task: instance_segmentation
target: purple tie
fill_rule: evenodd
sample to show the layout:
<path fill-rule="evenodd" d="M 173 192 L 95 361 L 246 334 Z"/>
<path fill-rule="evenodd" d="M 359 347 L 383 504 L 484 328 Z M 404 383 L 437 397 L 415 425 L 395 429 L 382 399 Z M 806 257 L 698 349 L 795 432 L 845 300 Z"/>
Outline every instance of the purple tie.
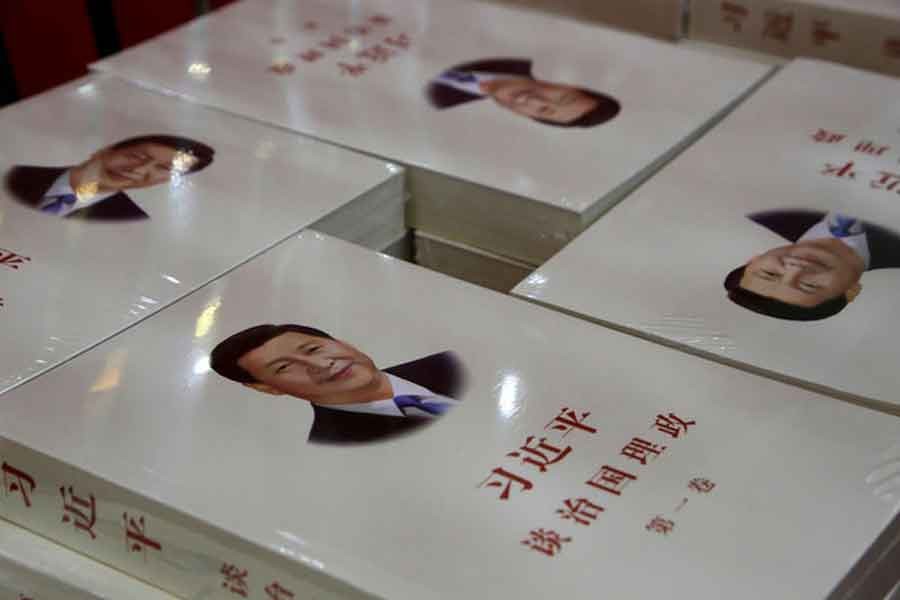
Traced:
<path fill-rule="evenodd" d="M 451 405 L 448 403 L 435 400 L 423 400 L 425 397 L 417 395 L 402 395 L 394 397 L 394 402 L 404 415 L 407 416 L 406 408 L 415 408 L 431 415 L 438 416 L 442 415 L 450 409 Z"/>
<path fill-rule="evenodd" d="M 53 201 L 41 208 L 41 211 L 53 214 L 58 214 L 65 208 L 74 205 L 77 200 L 77 196 L 74 194 L 61 194 L 63 195 L 54 196 Z"/>

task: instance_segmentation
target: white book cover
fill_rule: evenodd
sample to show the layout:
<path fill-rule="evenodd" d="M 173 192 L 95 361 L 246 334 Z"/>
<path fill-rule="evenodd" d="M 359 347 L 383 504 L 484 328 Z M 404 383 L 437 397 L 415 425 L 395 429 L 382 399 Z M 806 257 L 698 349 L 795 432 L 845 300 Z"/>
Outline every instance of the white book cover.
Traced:
<path fill-rule="evenodd" d="M 900 3 L 896 0 L 691 0 L 689 37 L 749 48 L 787 57 L 801 56 L 835 61 L 892 75 L 900 75 Z"/>
<path fill-rule="evenodd" d="M 822 62 L 802 60 L 791 63 L 715 129 L 516 288 L 515 293 L 594 320 L 686 347 L 724 360 L 900 412 L 895 344 L 900 332 L 896 301 L 900 290 L 900 106 L 892 100 L 900 91 L 900 81 Z"/>
<path fill-rule="evenodd" d="M 176 600 L 172 596 L 111 568 L 31 533 L 0 519 L 0 597 L 4 600 Z"/>
<path fill-rule="evenodd" d="M 0 137 L 7 141 L 0 150 L 0 334 L 0 391 L 22 382 L 146 316 L 305 227 L 348 207 L 358 207 L 391 183 L 402 198 L 402 173 L 392 165 L 140 88 L 114 78 L 102 77 L 77 81 L 0 111 Z"/>
<path fill-rule="evenodd" d="M 244 0 L 93 65 L 102 70 L 235 113 L 252 117 L 312 136 L 507 195 L 508 202 L 494 203 L 489 195 L 472 202 L 470 191 L 413 194 L 412 225 L 439 235 L 447 220 L 453 221 L 453 239 L 537 264 L 555 251 L 650 172 L 654 166 L 741 97 L 768 72 L 767 66 L 716 56 L 623 32 L 485 3 L 436 0 Z M 543 248 L 536 254 L 508 240 L 511 228 L 535 228 L 530 242 Z M 493 231 L 482 231 L 485 218 L 498 220 Z"/>
<path fill-rule="evenodd" d="M 56 370 L 6 394 L 0 406 L 1 515 L 185 598 L 366 598 L 589 598 L 599 591 L 616 598 L 661 598 L 686 589 L 693 598 L 803 598 L 824 598 L 858 564 L 870 569 L 897 529 L 900 420 L 610 331 L 309 231 L 284 243 Z"/>

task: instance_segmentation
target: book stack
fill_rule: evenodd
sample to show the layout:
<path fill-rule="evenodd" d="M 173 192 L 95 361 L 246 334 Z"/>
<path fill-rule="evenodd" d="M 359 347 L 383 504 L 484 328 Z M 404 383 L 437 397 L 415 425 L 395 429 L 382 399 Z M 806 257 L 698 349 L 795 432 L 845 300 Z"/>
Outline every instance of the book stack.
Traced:
<path fill-rule="evenodd" d="M 900 75 L 900 5 L 894 0 L 691 0 L 689 34 L 691 38 L 746 48 L 786 57 L 808 57 L 828 60 L 893 75 Z"/>
<path fill-rule="evenodd" d="M 141 600 L 174 600 L 173 596 L 99 563 L 8 523 L 0 519 L 0 598 L 15 600 L 97 600 L 116 599 Z"/>
<path fill-rule="evenodd" d="M 179 96 L 407 165 L 410 201 L 406 219 L 427 248 L 416 256 L 421 263 L 466 276 L 448 253 L 471 255 L 471 261 L 489 260 L 510 279 L 546 260 L 701 133 L 764 78 L 769 68 L 752 62 L 718 57 L 612 30 L 483 3 L 406 0 L 340 1 L 244 0 L 92 66 Z"/>
<path fill-rule="evenodd" d="M 79 80 L 0 112 L 0 136 L 16 142 L 0 148 L 0 169 L 4 183 L 0 195 L 0 332 L 6 343 L 0 344 L 0 392 L 41 373 L 111 335 L 130 326 L 311 223 L 354 241 L 389 244 L 392 214 L 402 236 L 403 173 L 398 167 L 192 104 L 139 89 L 120 80 L 100 77 Z"/>
<path fill-rule="evenodd" d="M 897 80 L 817 61 L 797 60 L 787 66 L 715 129 L 553 259 L 518 285 L 514 293 L 586 318 L 750 369 L 899 414 L 898 379 L 893 349 L 900 332 L 895 303 L 900 285 L 900 195 L 898 108 L 887 100 L 900 92 Z"/>
<path fill-rule="evenodd" d="M 871 575 L 895 570 L 877 559 L 900 532 L 896 492 L 900 421 L 860 407 L 668 349 L 442 276 L 308 230 L 257 257 L 114 338 L 4 396 L 0 409 L 4 487 L 1 516 L 175 594 L 186 598 L 435 598 L 452 596 L 508 598 L 589 597 L 601 588 L 612 597 L 656 598 L 683 589 L 700 598 L 737 597 L 825 597 L 840 584 L 863 590 Z M 217 307 L 204 332 L 196 324 Z"/>
<path fill-rule="evenodd" d="M 607 24 L 667 39 L 679 39 L 683 34 L 683 18 L 687 8 L 685 0 L 628 0 L 616 2 L 595 2 L 591 0 L 489 0 L 489 1 L 516 7 L 542 11 L 575 19 L 584 22 Z"/>

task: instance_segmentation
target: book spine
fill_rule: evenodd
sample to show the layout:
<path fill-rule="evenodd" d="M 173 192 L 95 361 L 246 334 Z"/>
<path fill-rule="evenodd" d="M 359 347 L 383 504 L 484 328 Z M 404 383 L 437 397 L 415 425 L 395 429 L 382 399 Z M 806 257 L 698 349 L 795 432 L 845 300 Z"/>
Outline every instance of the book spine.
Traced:
<path fill-rule="evenodd" d="M 0 517 L 90 558 L 186 600 L 233 600 L 239 598 L 266 600 L 318 600 L 371 598 L 366 594 L 289 557 L 297 554 L 288 547 L 274 549 L 262 548 L 90 474 L 4 439 L 0 443 L 0 473 L 2 480 L 0 499 Z"/>
<path fill-rule="evenodd" d="M 822 59 L 893 75 L 900 75 L 900 20 L 872 14 L 780 0 L 691 0 L 689 23 L 689 37 L 763 52 L 786 57 L 806 57 Z"/>

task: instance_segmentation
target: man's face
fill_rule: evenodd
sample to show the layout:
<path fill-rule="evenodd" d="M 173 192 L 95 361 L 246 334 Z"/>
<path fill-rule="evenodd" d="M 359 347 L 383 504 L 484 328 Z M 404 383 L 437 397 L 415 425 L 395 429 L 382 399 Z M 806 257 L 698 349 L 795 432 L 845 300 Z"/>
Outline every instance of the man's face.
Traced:
<path fill-rule="evenodd" d="M 186 172 L 194 158 L 183 152 L 167 146 L 150 143 L 140 143 L 116 149 L 110 148 L 104 149 L 93 155 L 87 164 L 89 171 L 87 184 L 92 184 L 95 179 L 99 191 L 108 191 L 147 187 L 169 181 L 173 174 Z"/>
<path fill-rule="evenodd" d="M 250 384 L 266 392 L 288 394 L 318 404 L 343 404 L 373 400 L 369 396 L 379 390 L 382 375 L 368 356 L 341 341 L 311 336 L 298 332 L 287 332 L 272 339 L 241 357 L 237 364 L 251 374 L 261 385 Z"/>
<path fill-rule="evenodd" d="M 523 78 L 494 80 L 485 84 L 485 91 L 500 105 L 521 115 L 562 124 L 571 123 L 598 107 L 598 100 L 576 88 L 560 84 Z"/>
<path fill-rule="evenodd" d="M 743 289 L 797 306 L 812 307 L 847 293 L 858 286 L 859 279 L 864 270 L 864 262 L 852 249 L 836 239 L 820 239 L 806 241 L 776 248 L 754 258 L 747 263 L 740 285 Z"/>

